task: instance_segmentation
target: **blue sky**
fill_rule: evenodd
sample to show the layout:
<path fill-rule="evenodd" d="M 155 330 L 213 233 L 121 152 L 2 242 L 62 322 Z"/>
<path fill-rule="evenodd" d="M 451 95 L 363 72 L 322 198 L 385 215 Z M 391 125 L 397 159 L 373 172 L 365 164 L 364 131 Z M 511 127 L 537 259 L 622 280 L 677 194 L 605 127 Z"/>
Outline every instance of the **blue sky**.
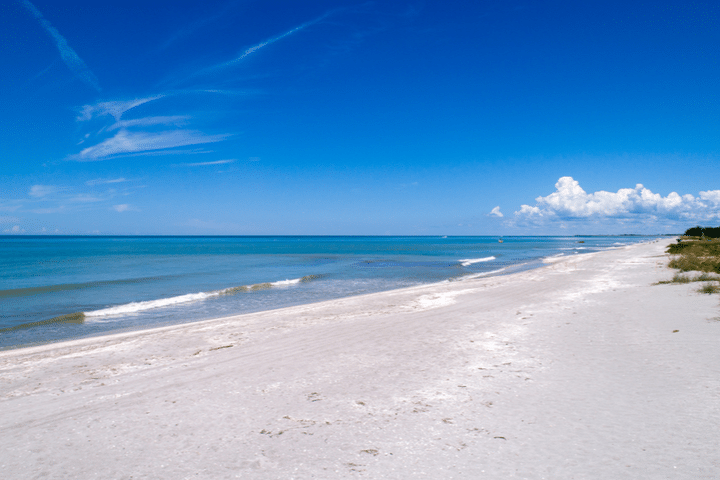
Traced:
<path fill-rule="evenodd" d="M 426 235 L 655 233 L 677 232 L 695 224 L 720 225 L 719 92 L 720 3 L 667 1 L 446 1 L 388 2 L 237 0 L 190 2 L 5 1 L 0 6 L 0 234 L 393 234 Z"/>

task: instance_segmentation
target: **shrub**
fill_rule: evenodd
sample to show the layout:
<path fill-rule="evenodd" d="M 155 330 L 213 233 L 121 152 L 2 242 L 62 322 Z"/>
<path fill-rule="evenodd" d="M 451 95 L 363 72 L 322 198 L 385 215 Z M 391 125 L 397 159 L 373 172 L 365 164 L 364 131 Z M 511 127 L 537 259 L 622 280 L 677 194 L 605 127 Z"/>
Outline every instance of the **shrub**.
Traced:
<path fill-rule="evenodd" d="M 682 284 L 691 282 L 691 280 L 688 276 L 677 274 L 675 274 L 672 279 L 672 283 L 680 283 Z"/>
<path fill-rule="evenodd" d="M 720 227 L 705 227 L 697 226 L 688 229 L 684 234 L 686 236 L 697 237 L 720 238 Z"/>
<path fill-rule="evenodd" d="M 708 282 L 699 289 L 698 292 L 706 294 L 711 294 L 720 292 L 720 286 L 712 283 Z"/>
<path fill-rule="evenodd" d="M 695 241 L 684 241 L 678 244 L 671 244 L 666 252 L 677 256 L 671 259 L 668 266 L 679 270 L 683 272 L 692 271 L 709 272 L 720 273 L 720 242 L 716 241 L 709 242 Z"/>

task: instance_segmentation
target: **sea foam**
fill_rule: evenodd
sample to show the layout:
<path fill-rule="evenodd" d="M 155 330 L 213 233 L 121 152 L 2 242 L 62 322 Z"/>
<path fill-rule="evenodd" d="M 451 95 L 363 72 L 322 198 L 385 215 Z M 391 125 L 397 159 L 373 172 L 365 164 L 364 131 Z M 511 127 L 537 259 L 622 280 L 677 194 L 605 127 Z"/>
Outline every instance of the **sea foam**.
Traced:
<path fill-rule="evenodd" d="M 133 302 L 126 304 L 88 312 L 84 312 L 86 317 L 131 314 L 146 310 L 178 304 L 203 300 L 210 297 L 219 295 L 219 292 L 201 292 L 188 294 L 162 299 L 138 302 Z"/>
<path fill-rule="evenodd" d="M 480 258 L 472 259 L 468 259 L 458 260 L 460 261 L 462 266 L 468 266 L 472 264 L 477 263 L 491 261 L 496 259 L 496 257 L 492 256 L 489 257 Z"/>
<path fill-rule="evenodd" d="M 222 295 L 232 295 L 238 293 L 262 290 L 274 287 L 285 287 L 297 284 L 301 282 L 311 280 L 313 276 L 309 276 L 295 279 L 276 281 L 236 287 L 232 287 L 215 291 L 194 293 L 161 299 L 130 303 L 83 313 L 85 317 L 97 317 L 132 314 L 152 309 L 166 307 L 178 304 L 201 301 Z"/>

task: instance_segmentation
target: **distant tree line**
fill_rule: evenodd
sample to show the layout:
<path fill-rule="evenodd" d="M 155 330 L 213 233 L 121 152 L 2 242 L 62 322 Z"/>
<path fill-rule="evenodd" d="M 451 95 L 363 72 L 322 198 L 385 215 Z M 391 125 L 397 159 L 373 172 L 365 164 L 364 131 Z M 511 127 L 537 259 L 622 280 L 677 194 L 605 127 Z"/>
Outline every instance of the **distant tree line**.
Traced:
<path fill-rule="evenodd" d="M 695 236 L 700 237 L 704 236 L 708 238 L 720 238 L 720 227 L 705 227 L 698 226 L 687 229 L 684 234 L 686 236 Z"/>

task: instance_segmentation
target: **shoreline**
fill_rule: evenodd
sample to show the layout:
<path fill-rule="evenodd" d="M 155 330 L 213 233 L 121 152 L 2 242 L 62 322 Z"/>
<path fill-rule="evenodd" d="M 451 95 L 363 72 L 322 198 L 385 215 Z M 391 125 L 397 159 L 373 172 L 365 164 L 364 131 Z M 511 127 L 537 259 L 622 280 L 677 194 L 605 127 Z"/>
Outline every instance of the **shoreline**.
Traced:
<path fill-rule="evenodd" d="M 720 348 L 720 326 L 717 296 L 696 294 L 693 285 L 651 285 L 672 276 L 663 240 L 588 254 L 559 257 L 542 268 L 457 282 L 444 282 L 247 314 L 0 351 L 0 430 L 0 462 L 9 477 L 144 478 L 573 478 L 712 478 L 720 463 L 715 446 L 720 417 Z"/>
<path fill-rule="evenodd" d="M 537 269 L 545 268 L 549 263 L 578 256 L 586 256 L 625 247 L 623 246 L 612 246 L 598 252 L 578 253 L 567 255 L 562 253 L 506 266 L 496 270 L 467 275 L 463 277 L 418 285 L 331 299 L 282 307 L 197 320 L 181 321 L 177 323 L 162 324 L 146 328 L 135 326 L 119 328 L 115 331 L 92 333 L 73 339 L 54 340 L 8 346 L 0 348 L 0 359 L 5 352 L 12 352 L 23 349 L 39 348 L 67 343 L 142 332 L 150 332 L 157 329 L 163 329 L 191 324 L 221 320 L 266 312 L 280 311 L 285 309 L 341 300 L 347 298 L 360 297 L 417 288 L 430 287 L 448 282 L 462 282 L 515 274 Z M 81 315 L 85 318 L 80 322 L 70 320 L 69 323 L 95 323 L 86 321 L 89 312 L 77 312 L 58 316 L 44 320 L 27 323 L 1 329 L 0 331 L 10 331 L 41 326 L 62 319 Z M 639 245 L 661 240 L 655 239 L 645 242 L 641 242 L 631 245 Z M 148 302 L 154 302 L 159 300 L 151 300 Z M 117 307 L 107 307 L 111 309 Z M 230 287 L 230 289 L 239 287 Z"/>

